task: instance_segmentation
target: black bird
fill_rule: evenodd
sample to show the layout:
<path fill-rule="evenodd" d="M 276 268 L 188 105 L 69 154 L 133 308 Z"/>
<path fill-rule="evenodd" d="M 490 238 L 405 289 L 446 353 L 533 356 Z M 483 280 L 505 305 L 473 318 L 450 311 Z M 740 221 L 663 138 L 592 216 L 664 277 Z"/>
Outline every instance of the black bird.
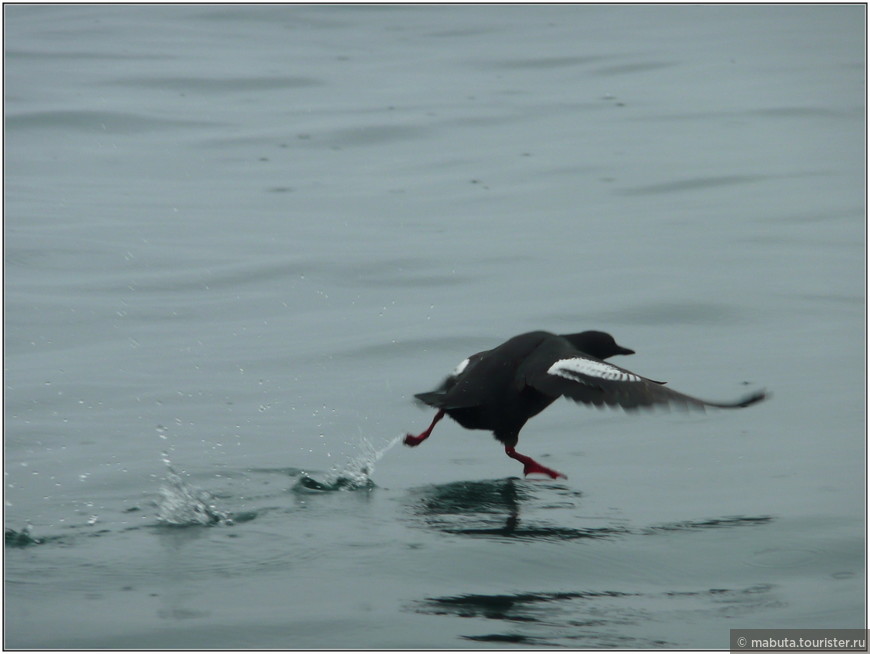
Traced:
<path fill-rule="evenodd" d="M 543 473 L 554 479 L 565 476 L 515 451 L 519 433 L 526 422 L 561 396 L 575 401 L 602 407 L 606 405 L 630 410 L 663 406 L 703 410 L 707 407 L 728 408 L 747 407 L 766 398 L 765 391 L 758 391 L 733 402 L 709 402 L 674 391 L 657 382 L 605 361 L 616 354 L 629 355 L 635 352 L 617 344 L 611 335 L 597 330 L 559 336 L 542 330 L 517 335 L 493 349 L 477 353 L 462 361 L 436 390 L 415 395 L 418 400 L 439 410 L 429 427 L 418 435 L 406 434 L 404 444 L 413 447 L 425 440 L 445 414 L 467 429 L 491 430 L 497 440 L 504 444 L 506 455 L 524 464 L 524 474 Z"/>

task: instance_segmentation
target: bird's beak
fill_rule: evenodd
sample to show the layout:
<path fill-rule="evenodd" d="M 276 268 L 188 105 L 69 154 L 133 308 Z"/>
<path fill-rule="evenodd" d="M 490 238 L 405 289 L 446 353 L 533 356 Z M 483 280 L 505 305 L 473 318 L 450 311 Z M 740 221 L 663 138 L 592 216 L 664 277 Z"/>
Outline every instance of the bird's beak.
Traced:
<path fill-rule="evenodd" d="M 633 350 L 619 346 L 619 350 L 616 354 L 626 355 L 630 355 L 636 353 Z"/>

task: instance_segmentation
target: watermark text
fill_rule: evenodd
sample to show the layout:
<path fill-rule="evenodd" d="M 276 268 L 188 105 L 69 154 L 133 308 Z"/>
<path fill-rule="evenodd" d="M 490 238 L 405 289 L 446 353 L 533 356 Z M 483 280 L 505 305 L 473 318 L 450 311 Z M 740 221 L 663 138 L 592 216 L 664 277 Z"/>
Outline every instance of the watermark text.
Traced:
<path fill-rule="evenodd" d="M 790 652 L 868 652 L 868 631 L 863 629 L 730 629 L 730 647 L 731 651 L 750 652 L 754 651 L 769 652 L 781 651 Z"/>

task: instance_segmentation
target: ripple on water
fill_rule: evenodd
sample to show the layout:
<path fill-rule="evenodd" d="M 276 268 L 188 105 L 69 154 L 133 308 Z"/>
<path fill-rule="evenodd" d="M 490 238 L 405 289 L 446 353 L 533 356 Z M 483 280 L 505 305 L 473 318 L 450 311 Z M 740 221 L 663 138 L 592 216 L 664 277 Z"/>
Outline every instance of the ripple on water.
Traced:
<path fill-rule="evenodd" d="M 765 606 L 778 605 L 781 601 L 774 586 L 764 584 L 747 587 L 698 589 L 688 591 L 628 592 L 604 589 L 551 592 L 526 592 L 514 594 L 472 594 L 426 598 L 407 605 L 406 610 L 427 615 L 451 616 L 486 621 L 469 623 L 484 625 L 487 633 L 462 635 L 463 639 L 484 642 L 509 642 L 533 645 L 599 649 L 608 648 L 644 649 L 683 646 L 663 629 L 661 638 L 655 638 L 656 630 L 649 627 L 654 623 L 669 624 L 669 620 L 685 619 L 687 614 L 714 614 L 729 617 L 746 615 Z M 504 623 L 504 629 L 492 631 L 499 621 Z"/>
<path fill-rule="evenodd" d="M 108 132 L 119 134 L 134 134 L 157 131 L 169 128 L 194 128 L 210 126 L 211 122 L 161 118 L 128 112 L 114 112 L 110 111 L 65 109 L 24 112 L 7 116 L 6 123 L 18 130 L 39 129 L 55 129 L 104 134 Z"/>

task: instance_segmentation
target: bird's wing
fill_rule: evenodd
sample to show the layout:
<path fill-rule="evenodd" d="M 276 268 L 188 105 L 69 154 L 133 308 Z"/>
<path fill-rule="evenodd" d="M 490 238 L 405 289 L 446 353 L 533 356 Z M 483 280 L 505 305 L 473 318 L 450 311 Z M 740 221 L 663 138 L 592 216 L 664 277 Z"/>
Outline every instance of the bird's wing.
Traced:
<path fill-rule="evenodd" d="M 606 406 L 621 407 L 628 410 L 640 408 L 652 408 L 656 406 L 703 410 L 707 407 L 729 408 L 746 407 L 765 398 L 764 391 L 757 392 L 733 402 L 711 402 L 680 393 L 664 386 L 662 382 L 657 382 L 620 367 L 584 354 L 567 346 L 559 345 L 530 358 L 533 364 L 526 367 L 524 374 L 524 383 L 540 392 L 554 397 L 563 396 L 575 401 L 602 407 Z"/>

